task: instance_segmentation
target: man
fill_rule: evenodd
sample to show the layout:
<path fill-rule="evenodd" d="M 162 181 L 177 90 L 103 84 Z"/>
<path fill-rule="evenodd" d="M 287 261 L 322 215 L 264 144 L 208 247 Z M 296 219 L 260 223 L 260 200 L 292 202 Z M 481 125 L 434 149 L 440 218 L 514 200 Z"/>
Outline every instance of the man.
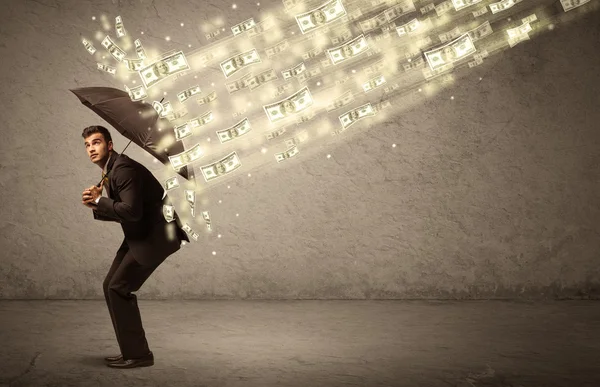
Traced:
<path fill-rule="evenodd" d="M 120 223 L 124 234 L 124 239 L 118 251 L 103 283 L 104 294 L 121 352 L 120 355 L 105 358 L 109 367 L 118 368 L 130 368 L 154 365 L 154 357 L 148 346 L 137 303 L 137 296 L 131 292 L 137 291 L 156 268 L 170 255 L 179 250 L 182 239 L 189 242 L 175 211 L 174 216 L 175 222 L 167 222 L 163 215 L 163 204 L 170 204 L 167 194 L 163 200 L 164 188 L 146 167 L 125 155 L 114 151 L 111 136 L 107 129 L 101 126 L 91 126 L 84 129 L 82 135 L 85 141 L 86 150 L 92 162 L 103 169 L 103 180 L 99 186 L 93 186 L 83 191 L 82 203 L 93 210 L 94 219 L 105 221 L 114 221 Z M 107 196 L 101 196 L 103 188 Z"/>

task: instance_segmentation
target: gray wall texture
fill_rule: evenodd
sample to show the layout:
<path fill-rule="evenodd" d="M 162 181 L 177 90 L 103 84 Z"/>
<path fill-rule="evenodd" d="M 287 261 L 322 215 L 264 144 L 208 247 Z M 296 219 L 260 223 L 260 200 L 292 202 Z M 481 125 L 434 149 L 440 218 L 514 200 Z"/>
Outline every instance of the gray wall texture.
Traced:
<path fill-rule="evenodd" d="M 415 92 L 407 96 L 407 104 L 395 104 L 385 120 L 316 143 L 293 160 L 270 167 L 243 171 L 227 183 L 201 190 L 201 210 L 210 210 L 215 231 L 208 233 L 198 224 L 200 238 L 167 259 L 137 293 L 142 298 L 295 298 L 299 299 L 597 297 L 600 284 L 599 254 L 600 248 L 600 53 L 600 13 L 595 5 L 560 16 L 566 20 L 526 42 L 491 56 L 478 68 L 457 70 L 456 81 L 428 95 Z M 81 190 L 99 181 L 100 170 L 87 158 L 80 133 L 85 126 L 105 123 L 76 99 L 67 89 L 88 86 L 124 87 L 122 82 L 96 70 L 94 61 L 81 45 L 80 35 L 92 37 L 102 23 L 92 17 L 121 15 L 129 33 L 162 50 L 209 44 L 199 26 L 220 17 L 228 26 L 282 5 L 280 1 L 239 1 L 235 10 L 229 2 L 155 1 L 0 1 L 0 75 L 2 136 L 0 158 L 1 216 L 0 223 L 0 299 L 102 298 L 102 281 L 122 240 L 120 225 L 93 220 L 91 211 L 80 204 Z M 148 167 L 161 180 L 169 175 L 167 168 L 157 163 L 135 144 L 125 152 Z M 112 130 L 116 150 L 121 152 L 129 140 Z M 198 83 L 224 82 L 223 76 L 215 71 Z M 205 184 L 197 168 L 198 186 Z"/>

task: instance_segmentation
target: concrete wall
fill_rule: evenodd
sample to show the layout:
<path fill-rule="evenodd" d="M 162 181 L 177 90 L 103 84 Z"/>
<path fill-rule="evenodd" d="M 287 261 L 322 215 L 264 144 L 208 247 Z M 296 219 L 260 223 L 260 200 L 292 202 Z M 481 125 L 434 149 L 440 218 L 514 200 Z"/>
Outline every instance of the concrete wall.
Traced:
<path fill-rule="evenodd" d="M 460 69 L 444 88 L 433 81 L 423 92 L 410 91 L 377 124 L 357 126 L 338 137 L 324 137 L 307 145 L 296 159 L 243 170 L 226 183 L 207 187 L 197 167 L 199 209 L 211 211 L 214 229 L 211 234 L 198 222 L 199 241 L 187 245 L 164 262 L 137 294 L 142 298 L 489 298 L 520 297 L 595 297 L 600 283 L 600 96 L 600 13 L 596 4 L 564 14 L 556 1 L 560 18 L 554 29 L 490 57 L 474 69 Z M 228 2 L 140 1 L 1 1 L 0 29 L 0 89 L 2 93 L 0 159 L 1 212 L 0 227 L 0 298 L 101 298 L 102 281 L 123 238 L 119 224 L 96 221 L 80 201 L 81 190 L 99 181 L 100 170 L 87 159 L 80 131 L 87 125 L 105 123 L 70 94 L 69 88 L 100 85 L 122 88 L 124 82 L 95 70 L 95 60 L 82 48 L 80 34 L 92 39 L 102 24 L 91 19 L 105 13 L 111 22 L 120 14 L 129 33 L 162 51 L 177 48 L 190 51 L 208 43 L 200 27 L 219 17 L 225 27 L 281 6 L 279 1 L 239 2 L 236 10 Z M 161 181 L 173 173 L 132 144 L 125 153 L 147 166 Z M 225 79 L 216 67 L 195 80 L 204 87 L 213 81 L 223 84 Z M 121 152 L 128 141 L 112 129 L 116 151 Z M 185 207 L 182 190 L 168 194 L 179 204 L 178 213 Z M 522 18 L 537 3 L 527 1 L 517 6 Z M 227 92 L 221 98 L 220 112 L 228 115 Z M 282 150 L 270 146 L 265 159 Z"/>

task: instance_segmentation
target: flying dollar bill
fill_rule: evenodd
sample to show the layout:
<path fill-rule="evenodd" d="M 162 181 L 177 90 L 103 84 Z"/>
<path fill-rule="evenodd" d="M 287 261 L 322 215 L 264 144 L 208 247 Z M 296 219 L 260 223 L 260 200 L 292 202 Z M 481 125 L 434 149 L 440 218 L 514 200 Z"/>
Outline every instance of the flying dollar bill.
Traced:
<path fill-rule="evenodd" d="M 512 7 L 516 4 L 522 1 L 523 0 L 503 0 L 498 2 L 489 4 L 489 7 L 493 15 L 504 10 L 508 9 Z"/>
<path fill-rule="evenodd" d="M 249 36 L 247 37 L 251 37 L 261 34 L 270 29 L 274 26 L 274 22 L 273 17 L 269 17 L 264 20 L 258 23 L 253 27 L 249 29 L 247 34 Z"/>
<path fill-rule="evenodd" d="M 351 41 L 341 46 L 335 47 L 327 50 L 327 53 L 330 58 L 332 64 L 335 65 L 352 58 L 356 57 L 361 54 L 365 52 L 370 48 L 364 35 L 362 34 Z"/>
<path fill-rule="evenodd" d="M 482 24 L 474 29 L 470 31 L 468 31 L 468 34 L 473 42 L 482 39 L 482 38 L 492 34 L 493 30 L 488 20 Z"/>
<path fill-rule="evenodd" d="M 212 225 L 210 215 L 208 211 L 202 211 L 202 216 L 205 221 L 206 225 L 208 230 L 212 230 Z"/>
<path fill-rule="evenodd" d="M 125 57 L 126 54 L 124 50 L 123 50 L 117 45 L 113 42 L 111 38 L 107 35 L 103 40 L 101 43 L 106 49 L 117 61 L 122 62 Z"/>
<path fill-rule="evenodd" d="M 195 202 L 196 195 L 194 190 L 184 190 L 186 201 L 192 206 L 194 206 Z"/>
<path fill-rule="evenodd" d="M 182 51 L 179 51 L 155 62 L 139 70 L 139 74 L 145 87 L 147 89 L 157 84 L 171 76 L 185 70 L 189 70 L 190 68 Z"/>
<path fill-rule="evenodd" d="M 126 34 L 126 30 L 124 29 L 123 22 L 121 16 L 116 16 L 115 21 L 115 26 L 117 37 L 119 37 L 120 38 L 125 36 Z"/>
<path fill-rule="evenodd" d="M 287 39 L 272 47 L 266 48 L 265 52 L 266 52 L 268 58 L 270 58 L 277 54 L 278 54 L 286 50 L 290 47 L 289 41 Z"/>
<path fill-rule="evenodd" d="M 317 49 L 313 49 L 307 52 L 302 55 L 303 59 L 306 60 L 313 58 L 321 54 L 323 51 L 322 49 L 316 48 Z"/>
<path fill-rule="evenodd" d="M 88 52 L 93 55 L 96 51 L 96 49 L 92 44 L 92 43 L 88 41 L 84 38 L 82 38 L 82 42 Z"/>
<path fill-rule="evenodd" d="M 196 241 L 198 240 L 199 236 L 199 235 L 186 223 L 182 225 L 182 230 L 184 230 L 190 237 Z"/>
<path fill-rule="evenodd" d="M 253 18 L 251 18 L 231 27 L 232 32 L 234 36 L 238 35 L 249 29 L 253 28 L 256 24 Z"/>
<path fill-rule="evenodd" d="M 196 100 L 198 105 L 202 105 L 207 104 L 217 99 L 217 96 L 215 91 L 211 92 L 211 93 L 204 97 L 199 98 Z"/>
<path fill-rule="evenodd" d="M 132 89 L 129 89 L 127 85 L 125 85 L 125 88 L 129 96 L 132 101 L 138 101 L 148 97 L 147 93 L 142 85 L 136 87 Z"/>
<path fill-rule="evenodd" d="M 178 141 L 183 139 L 192 135 L 192 129 L 188 122 L 184 124 L 175 127 L 174 130 L 176 136 L 176 140 Z"/>
<path fill-rule="evenodd" d="M 402 25 L 397 27 L 396 28 L 397 33 L 400 37 L 415 31 L 420 25 L 420 23 L 418 19 L 414 18 L 405 24 Z"/>
<path fill-rule="evenodd" d="M 213 121 L 214 117 L 211 111 L 210 111 L 198 117 L 194 118 L 189 121 L 188 122 L 191 128 L 194 129 L 205 125 Z"/>
<path fill-rule="evenodd" d="M 273 123 L 286 118 L 292 114 L 296 114 L 307 109 L 307 108 L 313 104 L 313 100 L 308 87 L 304 87 L 291 96 L 275 103 L 263 106 L 269 120 Z"/>
<path fill-rule="evenodd" d="M 251 126 L 248 118 L 244 118 L 244 119 L 237 123 L 231 127 L 223 130 L 217 131 L 216 132 L 221 143 L 224 143 L 230 141 L 247 133 L 251 130 Z"/>
<path fill-rule="evenodd" d="M 511 48 L 515 46 L 518 43 L 530 39 L 528 32 L 533 31 L 529 23 L 525 23 L 525 24 L 511 29 L 507 29 L 506 32 L 508 36 L 508 42 Z"/>
<path fill-rule="evenodd" d="M 200 167 L 206 183 L 216 178 L 223 176 L 236 170 L 242 166 L 241 162 L 235 151 L 216 162 Z"/>
<path fill-rule="evenodd" d="M 476 51 L 472 41 L 468 33 L 466 33 L 452 41 L 451 41 L 440 47 L 429 51 L 424 52 L 426 58 L 431 70 L 435 70 L 443 66 L 454 63 L 456 61 L 463 59 Z"/>
<path fill-rule="evenodd" d="M 483 0 L 452 0 L 452 3 L 456 11 L 458 11 L 470 6 L 481 2 Z"/>
<path fill-rule="evenodd" d="M 138 72 L 143 66 L 143 60 L 141 59 L 123 59 L 123 62 L 130 71 L 134 72 Z"/>
<path fill-rule="evenodd" d="M 248 80 L 253 77 L 252 73 L 250 73 L 237 80 L 232 82 L 226 83 L 226 87 L 227 89 L 229 94 L 233 94 L 233 93 L 244 89 L 248 87 Z"/>
<path fill-rule="evenodd" d="M 182 118 L 188 114 L 188 112 L 187 108 L 183 107 L 183 108 L 177 111 L 172 112 L 167 114 L 166 117 L 169 121 L 174 121 Z"/>
<path fill-rule="evenodd" d="M 280 153 L 275 154 L 275 157 L 278 163 L 295 156 L 299 153 L 299 151 L 297 146 L 293 146 L 285 151 Z"/>
<path fill-rule="evenodd" d="M 349 127 L 356 122 L 366 117 L 375 115 L 375 111 L 370 103 L 360 106 L 341 115 L 339 117 L 343 130 L 347 129 Z"/>
<path fill-rule="evenodd" d="M 295 136 L 292 138 L 285 141 L 286 147 L 289 148 L 302 143 L 306 141 L 308 138 L 308 131 L 304 130 L 303 131 L 299 133 Z"/>
<path fill-rule="evenodd" d="M 162 103 L 158 101 L 152 101 L 152 106 L 155 110 L 158 113 L 159 117 L 165 117 L 173 113 L 173 109 L 171 103 L 168 101 L 164 103 Z"/>
<path fill-rule="evenodd" d="M 536 15 L 535 13 L 530 15 L 525 18 L 521 19 L 522 24 L 531 23 L 538 20 Z"/>
<path fill-rule="evenodd" d="M 180 185 L 176 176 L 175 176 L 168 179 L 164 182 L 164 187 L 165 191 L 170 191 L 172 190 L 180 187 Z"/>
<path fill-rule="evenodd" d="M 116 68 L 111 66 L 98 63 L 97 64 L 97 69 L 108 73 L 114 75 L 116 74 Z"/>
<path fill-rule="evenodd" d="M 138 56 L 138 58 L 143 60 L 147 58 L 143 47 L 140 40 L 138 39 L 137 38 L 134 42 L 135 48 L 136 48 L 136 52 Z"/>
<path fill-rule="evenodd" d="M 181 92 L 177 94 L 177 97 L 181 103 L 185 102 L 186 100 L 195 95 L 200 93 L 201 91 L 199 85 L 196 85 Z"/>
<path fill-rule="evenodd" d="M 175 171 L 178 171 L 179 169 L 192 163 L 204 156 L 204 155 L 200 148 L 200 144 L 198 142 L 195 146 L 188 150 L 180 153 L 173 156 L 168 156 L 169 159 L 172 166 Z"/>
<path fill-rule="evenodd" d="M 341 1 L 342 0 L 330 0 L 318 7 L 307 12 L 294 16 L 301 30 L 302 34 L 305 34 L 316 29 L 334 21 L 347 14 Z"/>
<path fill-rule="evenodd" d="M 174 219 L 174 206 L 172 205 L 163 205 L 163 215 L 166 221 L 168 222 L 172 222 Z"/>
<path fill-rule="evenodd" d="M 364 92 L 368 92 L 373 90 L 376 88 L 381 86 L 386 83 L 386 81 L 383 75 L 380 75 L 376 77 L 369 80 L 361 86 L 363 87 Z"/>
<path fill-rule="evenodd" d="M 567 12 L 573 9 L 581 6 L 589 2 L 591 0 L 560 0 L 560 2 L 563 8 L 564 12 Z"/>
<path fill-rule="evenodd" d="M 456 27 L 449 31 L 445 33 L 438 35 L 439 38 L 442 43 L 444 43 L 457 37 L 461 35 L 461 31 L 459 27 L 457 25 Z"/>
<path fill-rule="evenodd" d="M 226 78 L 228 78 L 242 69 L 254 64 L 260 63 L 261 61 L 260 57 L 256 49 L 252 49 L 248 51 L 231 57 L 220 63 L 220 66 Z"/>
<path fill-rule="evenodd" d="M 269 69 L 260 73 L 255 76 L 251 77 L 247 80 L 247 85 L 251 91 L 268 82 L 278 79 L 278 77 L 274 69 Z"/>
<path fill-rule="evenodd" d="M 472 13 L 474 17 L 478 17 L 482 15 L 487 13 L 488 11 L 487 7 L 484 6 L 484 7 L 476 11 L 472 12 Z"/>
<path fill-rule="evenodd" d="M 352 91 L 348 91 L 345 93 L 333 102 L 327 106 L 326 110 L 328 111 L 328 112 L 339 108 L 349 104 L 354 101 L 354 95 Z"/>
<path fill-rule="evenodd" d="M 345 29 L 342 33 L 338 35 L 331 38 L 331 40 L 332 44 L 339 45 L 343 44 L 348 41 L 352 38 L 352 31 L 349 29 Z"/>
<path fill-rule="evenodd" d="M 423 14 L 427 13 L 435 9 L 435 7 L 434 3 L 430 3 L 425 6 L 421 8 L 420 7 L 420 12 Z"/>
<path fill-rule="evenodd" d="M 276 130 L 268 133 L 266 135 L 267 140 L 270 140 L 280 136 L 284 133 L 286 132 L 286 128 L 280 128 Z"/>
<path fill-rule="evenodd" d="M 434 7 L 437 15 L 441 16 L 453 9 L 453 5 L 452 0 L 447 0 L 439 4 Z"/>
<path fill-rule="evenodd" d="M 282 71 L 282 73 L 284 80 L 287 80 L 293 77 L 295 77 L 306 70 L 306 67 L 303 61 L 301 63 L 293 67 Z"/>

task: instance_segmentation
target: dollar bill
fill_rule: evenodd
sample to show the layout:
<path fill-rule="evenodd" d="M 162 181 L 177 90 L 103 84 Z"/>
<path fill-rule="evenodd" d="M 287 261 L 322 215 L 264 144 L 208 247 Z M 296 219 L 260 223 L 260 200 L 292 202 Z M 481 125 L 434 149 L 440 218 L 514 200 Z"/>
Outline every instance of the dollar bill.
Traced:
<path fill-rule="evenodd" d="M 244 135 L 251 131 L 251 126 L 248 118 L 244 118 L 244 119 L 240 121 L 231 127 L 220 131 L 216 131 L 218 137 L 221 143 L 225 143 Z"/>
<path fill-rule="evenodd" d="M 229 94 L 233 94 L 233 93 L 244 89 L 248 87 L 248 80 L 253 77 L 252 73 L 250 73 L 237 80 L 232 82 L 226 83 L 226 87 L 228 91 Z"/>
<path fill-rule="evenodd" d="M 452 0 L 453 5 L 456 11 L 458 11 L 470 6 L 481 2 L 483 0 Z"/>
<path fill-rule="evenodd" d="M 203 126 L 213 121 L 214 117 L 211 111 L 210 111 L 198 117 L 194 118 L 188 121 L 189 125 L 193 129 Z"/>
<path fill-rule="evenodd" d="M 126 34 L 126 30 L 124 29 L 123 22 L 121 16 L 116 16 L 115 21 L 115 25 L 116 33 L 118 38 L 124 37 Z"/>
<path fill-rule="evenodd" d="M 188 114 L 188 112 L 187 108 L 183 107 L 183 108 L 177 111 L 175 111 L 166 115 L 166 118 L 170 121 L 174 121 L 180 119 L 184 117 Z"/>
<path fill-rule="evenodd" d="M 138 101 L 148 97 L 148 96 L 143 86 L 141 85 L 138 86 L 133 88 L 134 89 L 129 89 L 127 85 L 125 85 L 125 88 L 129 96 L 132 101 Z"/>
<path fill-rule="evenodd" d="M 564 12 L 567 12 L 573 9 L 581 6 L 589 2 L 591 0 L 560 0 L 560 2 L 563 8 Z"/>
<path fill-rule="evenodd" d="M 297 4 L 302 2 L 302 0 L 283 0 L 283 3 L 286 10 L 289 10 L 297 5 Z"/>
<path fill-rule="evenodd" d="M 143 66 L 143 60 L 141 59 L 123 59 L 123 62 L 130 71 L 134 72 L 138 72 Z"/>
<path fill-rule="evenodd" d="M 363 69 L 367 75 L 374 75 L 374 74 L 379 72 L 385 67 L 385 63 L 383 58 L 373 64 L 373 65 L 365 67 Z"/>
<path fill-rule="evenodd" d="M 284 51 L 290 47 L 289 41 L 286 39 L 274 46 L 270 47 L 265 50 L 266 53 L 268 58 L 270 58 Z"/>
<path fill-rule="evenodd" d="M 250 90 L 253 90 L 268 82 L 278 79 L 278 77 L 274 69 L 269 69 L 262 72 L 248 79 L 247 84 Z"/>
<path fill-rule="evenodd" d="M 493 30 L 488 20 L 482 24 L 474 29 L 470 31 L 468 31 L 468 33 L 472 41 L 473 42 L 474 42 L 492 34 Z"/>
<path fill-rule="evenodd" d="M 352 34 L 351 30 L 347 29 L 345 29 L 342 33 L 335 36 L 331 38 L 331 40 L 332 44 L 339 45 L 343 44 L 348 41 L 352 38 Z"/>
<path fill-rule="evenodd" d="M 351 58 L 354 58 L 361 54 L 365 52 L 370 48 L 364 35 L 362 34 L 349 42 L 341 46 L 335 47 L 327 50 L 327 53 L 330 58 L 332 64 L 335 65 L 347 60 Z"/>
<path fill-rule="evenodd" d="M 316 68 L 314 69 L 300 72 L 296 77 L 299 82 L 299 83 L 303 83 L 309 79 L 318 75 L 322 73 L 320 68 Z"/>
<path fill-rule="evenodd" d="M 296 125 L 299 125 L 310 120 L 315 117 L 316 113 L 313 111 L 312 111 L 307 114 L 303 115 L 300 115 L 296 121 Z"/>
<path fill-rule="evenodd" d="M 163 184 L 165 191 L 170 191 L 174 189 L 179 188 L 180 186 L 177 176 L 175 176 L 168 178 Z"/>
<path fill-rule="evenodd" d="M 412 0 L 397 0 L 396 2 L 397 4 L 387 9 L 383 12 L 385 15 L 388 23 L 392 22 L 399 17 L 408 13 L 412 12 L 416 10 L 414 4 Z"/>
<path fill-rule="evenodd" d="M 359 22 L 359 26 L 363 33 L 367 33 L 380 27 L 388 23 L 386 13 L 382 12 L 373 17 Z"/>
<path fill-rule="evenodd" d="M 220 29 L 218 29 L 210 33 L 206 34 L 205 35 L 207 40 L 210 40 L 214 38 L 219 35 L 220 35 L 221 32 Z"/>
<path fill-rule="evenodd" d="M 375 115 L 375 111 L 370 103 L 368 103 L 363 105 L 349 111 L 339 116 L 339 119 L 342 125 L 343 130 L 345 130 L 356 122 L 366 117 Z"/>
<path fill-rule="evenodd" d="M 253 37 L 263 33 L 268 30 L 269 30 L 274 26 L 274 22 L 273 17 L 270 17 L 258 23 L 253 27 L 249 29 L 247 33 L 248 37 Z"/>
<path fill-rule="evenodd" d="M 426 80 L 430 80 L 436 77 L 441 75 L 446 72 L 454 68 L 454 67 L 453 63 L 448 63 L 437 67 L 433 71 L 430 67 L 426 67 L 422 72 Z"/>
<path fill-rule="evenodd" d="M 510 8 L 521 1 L 523 0 L 503 0 L 498 2 L 489 4 L 489 7 L 493 15 L 494 14 Z"/>
<path fill-rule="evenodd" d="M 217 96 L 215 91 L 211 92 L 211 93 L 204 97 L 199 98 L 196 100 L 198 104 L 198 105 L 202 105 L 207 104 L 217 99 Z"/>
<path fill-rule="evenodd" d="M 384 109 L 391 106 L 391 102 L 389 100 L 386 100 L 382 101 L 373 105 L 373 108 L 376 113 L 383 110 Z"/>
<path fill-rule="evenodd" d="M 346 15 L 346 11 L 341 1 L 342 0 L 330 0 L 316 8 L 304 13 L 296 15 L 295 18 L 303 35 L 305 34 L 334 21 Z"/>
<path fill-rule="evenodd" d="M 173 113 L 174 112 L 171 103 L 168 101 L 164 103 L 162 103 L 158 101 L 153 101 L 152 104 L 153 107 L 160 117 L 165 117 Z"/>
<path fill-rule="evenodd" d="M 295 156 L 299 153 L 297 146 L 294 146 L 290 148 L 285 150 L 284 152 L 277 153 L 276 152 L 275 157 L 278 163 Z"/>
<path fill-rule="evenodd" d="M 476 51 L 472 41 L 468 33 L 466 33 L 452 41 L 451 41 L 440 47 L 429 51 L 424 52 L 426 58 L 431 70 L 435 70 L 445 65 L 450 64 L 465 58 Z"/>
<path fill-rule="evenodd" d="M 199 236 L 199 235 L 186 223 L 182 225 L 182 230 L 184 230 L 190 237 L 196 241 L 198 240 Z"/>
<path fill-rule="evenodd" d="M 381 86 L 386 83 L 385 77 L 382 75 L 380 75 L 376 77 L 371 79 L 362 85 L 362 87 L 365 93 L 373 90 L 376 88 Z"/>
<path fill-rule="evenodd" d="M 304 142 L 308 139 L 308 132 L 304 130 L 295 136 L 291 138 L 286 140 L 285 143 L 287 148 L 290 148 L 296 145 L 298 145 Z"/>
<path fill-rule="evenodd" d="M 313 58 L 319 55 L 323 52 L 323 51 L 324 50 L 316 48 L 318 49 L 313 49 L 307 52 L 302 55 L 303 59 L 306 60 Z"/>
<path fill-rule="evenodd" d="M 469 61 L 468 64 L 469 68 L 471 68 L 481 64 L 482 62 L 483 64 L 483 59 L 479 58 L 475 58 L 473 61 Z"/>
<path fill-rule="evenodd" d="M 226 78 L 228 78 L 242 69 L 246 68 L 251 65 L 262 62 L 256 49 L 252 49 L 245 52 L 231 57 L 220 63 L 220 66 Z"/>
<path fill-rule="evenodd" d="M 185 197 L 187 202 L 192 206 L 194 206 L 195 205 L 195 201 L 196 195 L 194 190 L 184 190 Z"/>
<path fill-rule="evenodd" d="M 204 155 L 200 148 L 200 144 L 198 142 L 195 146 L 188 150 L 180 153 L 173 156 L 168 156 L 171 164 L 174 170 L 177 171 L 183 167 L 188 165 L 200 159 Z"/>
<path fill-rule="evenodd" d="M 286 118 L 292 114 L 296 114 L 305 110 L 314 103 L 308 87 L 304 87 L 291 96 L 275 103 L 263 106 L 264 109 L 270 122 L 274 123 Z"/>
<path fill-rule="evenodd" d="M 400 36 L 401 37 L 414 31 L 417 30 L 420 25 L 420 23 L 418 19 L 415 18 L 400 26 L 396 27 L 396 31 L 399 37 Z"/>
<path fill-rule="evenodd" d="M 510 48 L 514 47 L 518 43 L 530 39 L 528 32 L 533 31 L 529 23 L 527 23 L 520 26 L 506 30 L 508 37 L 508 41 Z"/>
<path fill-rule="evenodd" d="M 185 70 L 189 70 L 190 68 L 182 51 L 180 51 L 158 60 L 139 70 L 140 76 L 144 85 L 147 89 L 157 84 L 171 76 Z"/>
<path fill-rule="evenodd" d="M 106 49 L 117 61 L 122 62 L 125 57 L 126 54 L 124 50 L 123 50 L 117 45 L 111 39 L 107 34 L 101 43 L 103 47 L 107 48 Z"/>
<path fill-rule="evenodd" d="M 487 7 L 484 7 L 476 11 L 472 12 L 472 13 L 474 17 L 478 17 L 482 15 L 487 13 L 488 11 Z"/>
<path fill-rule="evenodd" d="M 203 211 L 202 214 L 202 216 L 206 224 L 208 230 L 212 230 L 212 227 L 210 215 L 208 211 Z"/>
<path fill-rule="evenodd" d="M 97 69 L 108 73 L 114 75 L 116 74 L 116 68 L 111 66 L 98 63 L 97 64 Z"/>
<path fill-rule="evenodd" d="M 256 24 L 253 18 L 251 18 L 242 22 L 231 27 L 232 32 L 234 36 L 238 35 L 255 26 L 256 26 Z"/>
<path fill-rule="evenodd" d="M 304 62 L 301 62 L 301 63 L 293 67 L 282 71 L 282 73 L 284 80 L 287 80 L 293 77 L 295 77 L 306 70 L 306 68 Z"/>
<path fill-rule="evenodd" d="M 137 38 L 134 42 L 135 47 L 138 58 L 143 60 L 147 58 L 143 47 L 140 40 L 138 39 Z"/>
<path fill-rule="evenodd" d="M 268 133 L 266 135 L 267 140 L 270 140 L 280 136 L 284 133 L 286 132 L 286 128 L 280 128 L 276 130 Z"/>
<path fill-rule="evenodd" d="M 177 126 L 176 125 L 174 129 L 177 141 L 181 140 L 192 135 L 192 129 L 189 123 L 185 123 L 185 124 Z"/>
<path fill-rule="evenodd" d="M 174 212 L 175 210 L 173 205 L 163 205 L 163 215 L 166 221 L 170 223 L 171 222 L 174 220 Z"/>
<path fill-rule="evenodd" d="M 522 24 L 531 23 L 538 20 L 536 15 L 535 13 L 530 15 L 525 18 L 521 19 Z"/>
<path fill-rule="evenodd" d="M 444 43 L 457 37 L 461 35 L 461 32 L 459 27 L 458 26 L 445 33 L 438 35 L 439 38 L 442 43 Z"/>
<path fill-rule="evenodd" d="M 423 14 L 427 13 L 435 9 L 435 5 L 432 3 L 430 3 L 425 6 L 420 8 L 420 12 Z"/>
<path fill-rule="evenodd" d="M 217 178 L 223 176 L 236 170 L 242 166 L 241 162 L 236 152 L 234 151 L 229 154 L 216 162 L 200 167 L 206 183 Z"/>
<path fill-rule="evenodd" d="M 348 91 L 335 100 L 330 104 L 328 105 L 326 109 L 328 112 L 349 104 L 354 101 L 354 96 L 352 92 L 353 91 Z"/>
<path fill-rule="evenodd" d="M 177 97 L 181 103 L 185 102 L 186 100 L 195 95 L 200 93 L 201 91 L 199 85 L 195 85 L 195 86 L 189 88 L 177 94 Z"/>
<path fill-rule="evenodd" d="M 447 0 L 439 4 L 434 7 L 437 15 L 441 16 L 445 14 L 454 8 L 452 1 L 453 0 Z"/>
<path fill-rule="evenodd" d="M 96 49 L 92 44 L 92 43 L 88 41 L 84 38 L 82 38 L 82 42 L 88 52 L 93 55 L 96 51 Z"/>

